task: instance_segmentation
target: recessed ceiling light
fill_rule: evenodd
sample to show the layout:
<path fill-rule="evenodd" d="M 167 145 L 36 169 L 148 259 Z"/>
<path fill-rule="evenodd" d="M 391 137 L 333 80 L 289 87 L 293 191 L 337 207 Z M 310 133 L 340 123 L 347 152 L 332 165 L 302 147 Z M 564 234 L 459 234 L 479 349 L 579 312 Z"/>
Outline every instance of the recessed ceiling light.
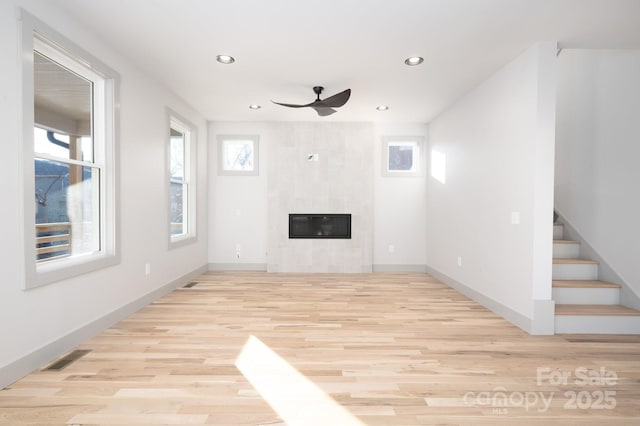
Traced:
<path fill-rule="evenodd" d="M 410 57 L 406 59 L 405 59 L 404 63 L 409 66 L 415 66 L 420 64 L 425 60 L 421 57 L 415 56 L 414 57 Z"/>
<path fill-rule="evenodd" d="M 219 63 L 226 64 L 230 64 L 235 62 L 235 60 L 232 56 L 226 55 L 218 55 L 217 54 L 216 59 Z"/>
<path fill-rule="evenodd" d="M 376 110 L 381 111 L 385 111 L 389 109 L 389 107 L 385 105 L 380 105 L 376 107 Z"/>
<path fill-rule="evenodd" d="M 255 104 L 250 104 L 249 107 L 249 109 L 256 110 L 261 108 L 261 105 Z"/>

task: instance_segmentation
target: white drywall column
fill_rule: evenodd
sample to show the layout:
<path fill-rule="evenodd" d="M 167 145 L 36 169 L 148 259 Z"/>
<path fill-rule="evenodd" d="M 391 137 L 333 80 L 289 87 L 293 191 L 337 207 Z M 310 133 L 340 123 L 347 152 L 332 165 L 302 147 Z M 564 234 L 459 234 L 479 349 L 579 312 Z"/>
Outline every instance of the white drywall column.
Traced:
<path fill-rule="evenodd" d="M 542 42 L 537 45 L 538 61 L 537 122 L 536 126 L 534 172 L 533 242 L 532 288 L 533 310 L 531 329 L 531 334 L 554 334 L 554 305 L 552 298 L 552 253 L 553 227 L 552 223 L 553 201 L 556 106 L 557 56 L 557 42 Z"/>

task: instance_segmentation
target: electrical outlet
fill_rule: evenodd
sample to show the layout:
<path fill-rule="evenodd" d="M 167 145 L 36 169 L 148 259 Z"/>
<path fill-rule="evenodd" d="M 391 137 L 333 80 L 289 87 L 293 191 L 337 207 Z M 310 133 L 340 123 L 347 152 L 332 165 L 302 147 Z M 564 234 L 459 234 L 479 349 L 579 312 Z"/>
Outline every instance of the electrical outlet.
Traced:
<path fill-rule="evenodd" d="M 145 266 L 145 275 L 150 275 L 151 270 L 150 267 L 150 263 L 146 263 Z"/>
<path fill-rule="evenodd" d="M 390 253 L 394 253 L 395 249 L 394 245 L 391 245 L 391 243 L 388 247 L 388 252 Z"/>
<path fill-rule="evenodd" d="M 457 263 L 459 267 L 462 267 L 462 258 L 463 257 L 459 256 L 457 258 Z"/>

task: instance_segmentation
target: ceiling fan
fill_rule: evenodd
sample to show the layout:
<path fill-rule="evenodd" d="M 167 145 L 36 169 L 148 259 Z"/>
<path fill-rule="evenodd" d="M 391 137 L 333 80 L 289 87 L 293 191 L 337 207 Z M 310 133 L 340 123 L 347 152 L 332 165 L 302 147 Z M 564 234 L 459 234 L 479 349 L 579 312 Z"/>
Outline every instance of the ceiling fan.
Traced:
<path fill-rule="evenodd" d="M 309 104 L 301 105 L 282 103 L 271 101 L 275 104 L 288 107 L 295 108 L 311 107 L 317 112 L 319 116 L 327 116 L 336 112 L 335 108 L 341 107 L 350 99 L 351 89 L 345 90 L 337 94 L 321 100 L 319 95 L 323 92 L 324 88 L 320 86 L 314 86 L 313 90 L 317 97 L 315 101 Z"/>

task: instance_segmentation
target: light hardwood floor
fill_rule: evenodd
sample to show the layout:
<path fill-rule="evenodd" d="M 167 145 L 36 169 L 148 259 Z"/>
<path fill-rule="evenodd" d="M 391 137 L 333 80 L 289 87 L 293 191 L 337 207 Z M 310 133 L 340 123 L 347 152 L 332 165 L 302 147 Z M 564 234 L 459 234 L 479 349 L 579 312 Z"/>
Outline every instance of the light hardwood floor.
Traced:
<path fill-rule="evenodd" d="M 0 425 L 100 425 L 173 424 L 270 425 L 292 424 L 346 426 L 350 424 L 383 425 L 452 424 L 481 425 L 512 424 L 640 424 L 640 336 L 596 335 L 531 336 L 426 274 L 280 274 L 276 273 L 208 273 L 198 278 L 196 286 L 176 290 L 77 348 L 91 351 L 61 371 L 36 371 L 0 392 Z M 295 369 L 305 378 L 294 376 Z M 333 412 L 336 420 L 326 419 Z"/>

